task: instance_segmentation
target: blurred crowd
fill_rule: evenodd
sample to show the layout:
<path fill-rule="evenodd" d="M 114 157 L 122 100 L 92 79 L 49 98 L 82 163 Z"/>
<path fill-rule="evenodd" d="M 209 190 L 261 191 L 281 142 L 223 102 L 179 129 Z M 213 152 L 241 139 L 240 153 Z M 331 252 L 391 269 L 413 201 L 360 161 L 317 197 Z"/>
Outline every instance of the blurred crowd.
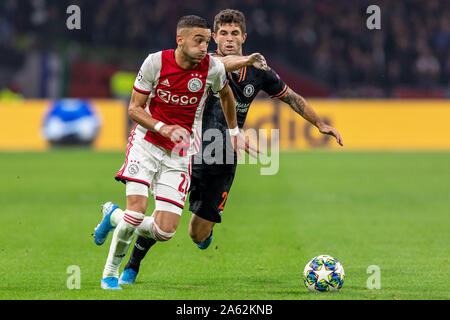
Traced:
<path fill-rule="evenodd" d="M 43 49 L 56 50 L 55 43 L 71 46 L 77 45 L 94 52 L 111 49 L 141 52 L 148 52 L 175 47 L 175 26 L 179 17 L 188 14 L 195 14 L 205 17 L 212 25 L 215 14 L 222 9 L 233 8 L 243 11 L 246 15 L 248 36 L 243 53 L 262 52 L 268 61 L 287 66 L 303 77 L 326 86 L 337 92 L 344 92 L 353 88 L 372 88 L 381 96 L 390 96 L 396 87 L 425 88 L 449 88 L 450 70 L 450 0 L 409 0 L 405 1 L 383 0 L 366 1 L 362 0 L 335 1 L 331 0 L 222 0 L 216 1 L 168 0 L 69 0 L 1 0 L 0 5 L 0 67 L 4 72 L 0 74 L 0 87 L 8 81 L 8 70 L 15 70 L 20 67 L 30 47 Z M 76 3 L 81 9 L 81 29 L 71 31 L 66 28 L 66 7 Z M 381 30 L 369 30 L 365 24 L 369 14 L 365 11 L 370 4 L 379 5 L 381 12 Z M 209 49 L 215 49 L 213 42 Z"/>

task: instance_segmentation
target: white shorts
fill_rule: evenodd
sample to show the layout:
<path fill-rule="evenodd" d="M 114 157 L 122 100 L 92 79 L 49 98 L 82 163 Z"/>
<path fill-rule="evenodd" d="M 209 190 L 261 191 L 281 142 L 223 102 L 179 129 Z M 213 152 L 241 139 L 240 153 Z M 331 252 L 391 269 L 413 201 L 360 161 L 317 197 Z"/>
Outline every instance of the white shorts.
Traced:
<path fill-rule="evenodd" d="M 147 141 L 141 136 L 133 132 L 130 136 L 127 148 L 125 162 L 117 174 L 115 179 L 123 182 L 132 181 L 144 184 L 149 188 L 155 200 L 155 210 L 169 211 L 181 215 L 189 188 L 191 179 L 192 156 L 182 156 L 164 148 L 158 146 Z"/>

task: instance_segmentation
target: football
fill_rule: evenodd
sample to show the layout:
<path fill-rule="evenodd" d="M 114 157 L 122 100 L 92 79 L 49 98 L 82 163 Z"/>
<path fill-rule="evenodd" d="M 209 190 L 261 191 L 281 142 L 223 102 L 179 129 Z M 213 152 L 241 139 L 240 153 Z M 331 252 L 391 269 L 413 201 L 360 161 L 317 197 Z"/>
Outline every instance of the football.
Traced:
<path fill-rule="evenodd" d="M 328 255 L 319 255 L 310 260 L 306 265 L 303 272 L 303 278 L 305 286 L 311 291 L 320 292 L 325 292 L 336 291 L 342 288 L 344 281 L 345 274 L 344 273 L 344 269 L 341 263 L 336 259 Z"/>

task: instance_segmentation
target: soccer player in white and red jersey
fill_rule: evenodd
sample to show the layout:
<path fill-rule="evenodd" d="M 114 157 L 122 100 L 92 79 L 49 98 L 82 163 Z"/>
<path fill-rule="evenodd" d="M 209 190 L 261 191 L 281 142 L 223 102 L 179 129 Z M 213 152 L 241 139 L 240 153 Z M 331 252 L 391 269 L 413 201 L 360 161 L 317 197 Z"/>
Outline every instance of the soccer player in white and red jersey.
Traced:
<path fill-rule="evenodd" d="M 207 100 L 202 123 L 202 129 L 204 137 L 210 129 L 219 130 L 223 139 L 202 140 L 202 150 L 214 150 L 216 156 L 203 152 L 197 153 L 194 158 L 189 200 L 190 204 L 189 209 L 192 213 L 189 228 L 189 233 L 193 241 L 199 248 L 204 250 L 211 244 L 213 229 L 216 223 L 221 223 L 223 210 L 234 179 L 237 165 L 236 158 L 232 149 L 227 147 L 228 143 L 222 143 L 230 139 L 227 129 L 227 124 L 223 113 L 220 108 L 220 99 L 214 95 L 210 95 Z M 325 123 L 315 112 L 305 99 L 288 87 L 272 68 L 257 68 L 253 65 L 248 65 L 228 74 L 228 80 L 236 101 L 237 120 L 239 127 L 243 128 L 249 108 L 259 92 L 263 91 L 275 100 L 279 99 L 287 104 L 299 115 L 316 127 L 320 133 L 329 135 L 334 137 L 339 145 L 343 145 L 342 138 L 339 132 L 333 127 Z M 245 17 L 243 13 L 237 10 L 226 9 L 219 12 L 214 19 L 214 31 L 212 35 L 217 45 L 217 54 L 223 63 L 227 64 L 231 58 L 236 63 L 241 59 L 247 59 L 243 54 L 243 45 L 247 37 L 246 30 Z M 138 236 L 128 263 L 119 280 L 120 284 L 133 284 L 139 271 L 140 264 L 150 248 L 156 243 L 149 235 L 146 218 L 136 231 Z M 227 162 L 228 154 L 232 160 Z"/>
<path fill-rule="evenodd" d="M 103 218 L 95 231 L 95 242 L 99 245 L 103 244 L 109 232 L 115 228 L 101 283 L 102 289 L 121 289 L 118 283 L 119 268 L 131 242 L 136 228 L 140 225 L 144 218 L 148 203 L 148 192 L 150 188 L 155 200 L 155 210 L 150 219 L 146 219 L 147 227 L 155 241 L 167 241 L 173 237 L 179 222 L 190 183 L 192 162 L 192 155 L 200 148 L 201 120 L 204 105 L 209 92 L 218 93 L 233 141 L 233 147 L 236 151 L 240 149 L 257 151 L 238 129 L 234 96 L 227 82 L 224 64 L 206 53 L 211 36 L 211 31 L 205 19 L 197 16 L 185 16 L 180 19 L 177 25 L 177 49 L 161 51 L 149 55 L 145 60 L 134 83 L 134 88 L 128 109 L 128 114 L 137 124 L 131 133 L 128 142 L 125 161 L 115 178 L 125 183 L 127 206 L 124 212 L 111 203 L 103 208 Z"/>

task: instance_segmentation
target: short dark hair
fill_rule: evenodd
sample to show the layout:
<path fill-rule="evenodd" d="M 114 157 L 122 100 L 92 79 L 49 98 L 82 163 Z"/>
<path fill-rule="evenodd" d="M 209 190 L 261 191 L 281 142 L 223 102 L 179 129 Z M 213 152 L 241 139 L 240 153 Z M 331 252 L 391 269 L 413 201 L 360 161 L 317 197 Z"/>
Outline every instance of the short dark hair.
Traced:
<path fill-rule="evenodd" d="M 180 18 L 177 24 L 177 30 L 181 29 L 182 28 L 192 28 L 197 27 L 199 28 L 210 29 L 210 27 L 205 19 L 201 17 L 194 15 L 188 15 Z"/>
<path fill-rule="evenodd" d="M 238 25 L 244 35 L 246 32 L 246 28 L 245 17 L 243 13 L 241 11 L 232 9 L 226 9 L 221 11 L 215 16 L 214 21 L 214 31 L 216 34 L 218 30 L 221 25 L 234 23 Z"/>

